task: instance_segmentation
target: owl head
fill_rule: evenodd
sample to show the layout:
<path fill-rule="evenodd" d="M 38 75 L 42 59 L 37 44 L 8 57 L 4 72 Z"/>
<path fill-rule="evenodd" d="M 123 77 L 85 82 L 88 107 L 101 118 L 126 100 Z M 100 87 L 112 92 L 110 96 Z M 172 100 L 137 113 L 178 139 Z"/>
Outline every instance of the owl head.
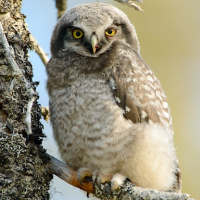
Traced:
<path fill-rule="evenodd" d="M 139 52 L 139 45 L 137 37 L 134 26 L 130 22 L 126 14 L 111 5 L 107 4 L 99 3 L 94 3 L 92 4 L 84 4 L 73 8 L 65 13 L 60 19 L 55 27 L 51 41 L 51 47 L 52 57 L 58 57 L 63 52 L 72 52 L 83 56 L 90 57 L 97 57 L 103 53 L 109 51 L 116 42 L 120 42 L 125 43 L 130 46 L 136 51 Z"/>

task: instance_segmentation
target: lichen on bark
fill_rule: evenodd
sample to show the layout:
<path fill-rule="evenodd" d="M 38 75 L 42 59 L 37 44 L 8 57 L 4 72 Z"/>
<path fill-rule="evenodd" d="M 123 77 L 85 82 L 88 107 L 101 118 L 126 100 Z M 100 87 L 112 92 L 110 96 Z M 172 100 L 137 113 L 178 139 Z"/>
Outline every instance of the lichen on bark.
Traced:
<path fill-rule="evenodd" d="M 52 175 L 49 175 L 44 168 L 45 163 L 48 161 L 48 157 L 41 144 L 44 136 L 42 132 L 42 125 L 40 121 L 41 116 L 40 111 L 40 106 L 35 100 L 31 112 L 31 120 L 33 136 L 28 145 L 26 144 L 27 128 L 26 120 L 27 107 L 30 97 L 29 91 L 25 83 L 18 74 L 17 76 L 12 68 L 6 55 L 5 48 L 3 47 L 2 40 L 0 40 L 0 121 L 0 199 L 49 199 L 49 185 Z M 24 15 L 20 13 L 22 0 L 5 0 L 0 2 L 0 21 L 3 27 L 3 30 L 8 42 L 9 42 L 10 52 L 21 71 L 22 75 L 34 91 L 36 90 L 36 84 L 32 82 L 33 73 L 32 72 L 32 66 L 28 59 L 28 50 L 31 49 L 31 45 L 27 28 Z"/>

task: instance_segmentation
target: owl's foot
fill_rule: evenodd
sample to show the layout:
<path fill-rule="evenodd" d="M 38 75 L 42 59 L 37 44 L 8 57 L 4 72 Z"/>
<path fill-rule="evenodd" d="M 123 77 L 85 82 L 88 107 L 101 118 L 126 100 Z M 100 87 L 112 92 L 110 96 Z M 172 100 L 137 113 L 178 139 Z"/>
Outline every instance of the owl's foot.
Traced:
<path fill-rule="evenodd" d="M 93 173 L 92 175 L 93 171 L 91 169 L 87 168 L 80 168 L 79 170 L 78 168 L 77 174 L 78 180 L 81 185 L 83 185 L 83 183 L 88 182 L 93 182 Z"/>
<path fill-rule="evenodd" d="M 114 191 L 118 189 L 122 186 L 128 181 L 129 182 L 131 182 L 131 180 L 125 176 L 121 174 L 117 174 L 113 175 L 113 176 L 111 180 L 111 190 Z"/>
<path fill-rule="evenodd" d="M 120 174 L 116 174 L 112 176 L 112 175 L 105 174 L 101 174 L 97 171 L 92 171 L 91 169 L 85 168 L 80 168 L 77 172 L 79 182 L 82 184 L 85 182 L 91 181 L 94 183 L 92 184 L 97 184 L 98 187 L 102 186 L 100 185 L 109 182 L 110 182 L 111 186 L 111 190 L 114 191 L 120 188 L 124 183 L 128 181 L 130 182 L 130 178 L 129 180 L 126 176 Z"/>
<path fill-rule="evenodd" d="M 95 170 L 95 171 L 90 170 L 92 169 L 86 168 L 80 168 L 77 172 L 78 180 L 80 183 L 81 184 L 86 183 L 84 182 L 92 181 L 94 185 L 96 183 L 99 187 L 99 185 L 104 183 L 106 182 L 110 182 L 112 177 L 112 176 L 109 175 L 99 174 L 99 172 Z"/>

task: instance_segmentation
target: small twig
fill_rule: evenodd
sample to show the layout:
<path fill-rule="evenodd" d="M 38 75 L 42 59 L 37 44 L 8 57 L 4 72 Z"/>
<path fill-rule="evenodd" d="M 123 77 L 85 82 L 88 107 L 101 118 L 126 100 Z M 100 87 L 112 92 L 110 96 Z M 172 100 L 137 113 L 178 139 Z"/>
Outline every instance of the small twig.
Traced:
<path fill-rule="evenodd" d="M 41 109 L 41 113 L 44 119 L 44 120 L 48 122 L 50 117 L 49 110 L 49 108 L 47 107 L 42 106 Z"/>
<path fill-rule="evenodd" d="M 56 0 L 57 15 L 57 19 L 59 19 L 65 12 L 67 8 L 67 0 Z"/>
<path fill-rule="evenodd" d="M 31 111 L 33 104 L 33 103 L 36 99 L 36 94 L 31 87 L 29 90 L 29 96 L 30 94 L 29 99 L 29 101 L 27 106 L 26 119 L 25 119 L 27 127 L 28 133 L 29 135 L 32 134 L 31 121 Z"/>
<path fill-rule="evenodd" d="M 0 35 L 1 43 L 3 46 L 5 52 L 6 58 L 8 62 L 12 68 L 13 72 L 13 78 L 14 78 L 11 83 L 10 90 L 12 91 L 14 87 L 15 81 L 14 79 L 17 77 L 19 77 L 20 80 L 23 81 L 26 88 L 29 94 L 29 101 L 27 106 L 26 119 L 27 130 L 27 134 L 30 135 L 32 134 L 31 121 L 31 111 L 34 100 L 35 102 L 36 97 L 36 93 L 32 88 L 32 87 L 29 82 L 28 83 L 22 72 L 17 64 L 14 59 L 14 53 L 11 52 L 11 49 L 5 36 L 1 22 L 0 23 Z"/>
<path fill-rule="evenodd" d="M 46 54 L 42 48 L 38 43 L 37 41 L 31 33 L 30 32 L 29 39 L 30 37 L 30 42 L 32 45 L 33 50 L 38 54 L 42 61 L 45 66 L 46 66 L 49 60 L 48 56 Z"/>
<path fill-rule="evenodd" d="M 143 3 L 143 1 L 141 0 L 132 0 L 138 2 Z"/>
<path fill-rule="evenodd" d="M 142 11 L 143 11 L 140 6 L 139 6 L 132 2 L 135 1 L 142 3 L 142 1 L 140 0 L 114 0 L 116 1 L 129 6 L 135 8 L 135 10 Z"/>

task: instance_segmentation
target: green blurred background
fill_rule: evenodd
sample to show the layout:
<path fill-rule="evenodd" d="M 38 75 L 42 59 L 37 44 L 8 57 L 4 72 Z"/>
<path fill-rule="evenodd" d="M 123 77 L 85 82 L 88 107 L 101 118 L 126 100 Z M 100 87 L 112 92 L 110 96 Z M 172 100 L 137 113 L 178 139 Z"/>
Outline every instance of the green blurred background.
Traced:
<path fill-rule="evenodd" d="M 190 1 L 182 0 L 144 0 L 142 7 L 144 9 L 144 13 L 133 12 L 130 8 L 125 7 L 121 8 L 124 12 L 126 12 L 136 28 L 141 46 L 141 53 L 143 58 L 152 69 L 160 80 L 163 88 L 167 96 L 171 111 L 175 133 L 174 137 L 180 166 L 182 175 L 183 187 L 183 192 L 191 194 L 195 198 L 200 199 L 200 128 L 200 0 L 194 0 Z"/>
<path fill-rule="evenodd" d="M 112 0 L 100 0 L 98 1 L 112 4 L 125 12 L 136 28 L 141 48 L 141 55 L 158 77 L 167 96 L 171 111 L 175 133 L 174 138 L 182 175 L 183 185 L 183 192 L 191 194 L 195 199 L 200 199 L 200 131 L 200 38 L 200 0 L 143 0 L 144 2 L 141 6 L 145 12 L 140 12 L 136 11 L 132 8 L 125 6 Z M 23 0 L 22 12 L 27 16 L 27 21 L 30 30 L 47 53 L 50 53 L 49 45 L 51 34 L 56 22 L 57 13 L 54 0 Z M 87 199 L 85 194 L 72 187 L 55 177 L 51 190 L 52 199 L 82 199 Z M 35 81 L 40 81 L 40 85 L 38 88 L 40 95 L 40 103 L 44 106 L 48 106 L 48 97 L 45 89 L 46 79 L 45 68 L 38 57 L 34 52 L 30 52 L 30 59 L 33 65 Z M 59 158 L 59 154 L 54 140 L 52 135 L 51 126 L 44 121 L 43 122 L 47 139 L 43 142 L 49 153 Z M 68 9 L 79 4 L 97 2 L 94 0 L 68 0 Z"/>

